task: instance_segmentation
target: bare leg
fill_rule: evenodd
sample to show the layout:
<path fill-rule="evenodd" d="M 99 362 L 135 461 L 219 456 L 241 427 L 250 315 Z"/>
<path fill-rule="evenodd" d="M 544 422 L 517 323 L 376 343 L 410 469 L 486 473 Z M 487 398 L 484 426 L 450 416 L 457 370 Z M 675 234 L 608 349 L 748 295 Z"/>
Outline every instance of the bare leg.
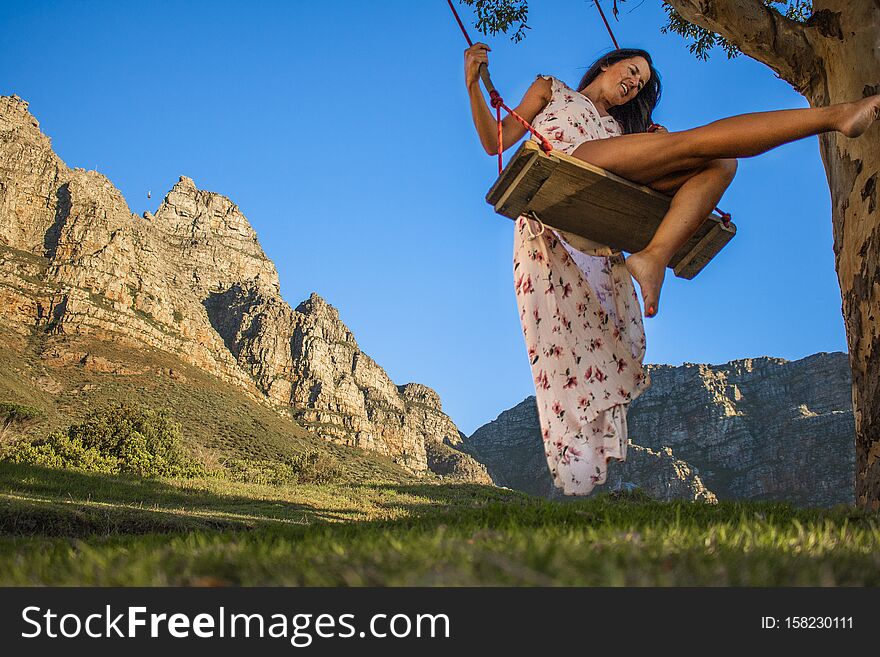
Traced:
<path fill-rule="evenodd" d="M 648 183 L 649 187 L 666 195 L 672 197 L 686 181 L 704 169 L 704 167 L 700 167 L 693 169 L 688 169 L 672 173 Z"/>
<path fill-rule="evenodd" d="M 648 246 L 640 252 L 630 255 L 626 262 L 627 268 L 639 284 L 642 294 L 645 316 L 654 317 L 659 309 L 659 298 L 667 264 L 672 257 L 690 237 L 716 205 L 734 177 L 737 166 L 736 159 L 720 159 L 711 162 L 701 170 L 691 173 L 676 191 L 666 215 Z"/>
<path fill-rule="evenodd" d="M 850 138 L 860 136 L 880 115 L 880 94 L 849 103 L 843 103 L 827 107 L 753 113 L 735 116 L 682 132 L 633 134 L 585 142 L 573 151 L 573 155 L 635 182 L 652 185 L 660 191 L 676 190 L 670 209 L 648 247 L 626 259 L 627 267 L 640 286 L 647 317 L 656 315 L 666 266 L 671 258 L 716 205 L 735 172 L 735 158 L 754 156 L 778 146 L 804 137 L 836 130 Z M 695 169 L 703 169 L 692 175 Z"/>
<path fill-rule="evenodd" d="M 750 113 L 722 119 L 700 127 L 678 132 L 639 133 L 584 142 L 573 151 L 572 155 L 635 182 L 645 184 L 678 171 L 702 167 L 713 159 L 751 157 L 788 142 L 825 132 L 836 130 L 850 137 L 859 136 L 880 114 L 880 94 L 854 102 L 822 107 Z"/>

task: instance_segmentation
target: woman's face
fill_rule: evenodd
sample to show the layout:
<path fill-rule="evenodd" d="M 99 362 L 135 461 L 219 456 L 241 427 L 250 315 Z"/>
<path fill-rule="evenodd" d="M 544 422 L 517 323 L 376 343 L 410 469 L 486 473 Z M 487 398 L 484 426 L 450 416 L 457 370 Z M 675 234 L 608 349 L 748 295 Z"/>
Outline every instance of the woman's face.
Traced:
<path fill-rule="evenodd" d="M 634 98 L 649 80 L 651 74 L 649 65 L 646 59 L 640 56 L 637 56 L 618 61 L 603 68 L 603 72 L 598 78 L 607 103 L 610 106 L 625 104 Z"/>

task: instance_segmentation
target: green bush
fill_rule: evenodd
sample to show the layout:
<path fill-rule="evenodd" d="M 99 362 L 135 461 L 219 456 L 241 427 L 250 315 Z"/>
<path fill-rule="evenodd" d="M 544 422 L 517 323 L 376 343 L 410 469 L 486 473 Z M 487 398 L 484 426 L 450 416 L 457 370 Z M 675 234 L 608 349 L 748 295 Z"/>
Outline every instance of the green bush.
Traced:
<path fill-rule="evenodd" d="M 312 449 L 305 452 L 288 456 L 280 460 L 254 459 L 229 459 L 224 462 L 227 476 L 234 481 L 268 485 L 281 485 L 297 483 L 325 483 L 333 481 L 339 477 L 341 470 L 336 460 L 325 452 Z"/>
<path fill-rule="evenodd" d="M 41 414 L 38 409 L 28 406 L 20 404 L 5 402 L 0 402 L 0 421 L 7 423 L 23 423 L 35 420 L 39 418 Z"/>
<path fill-rule="evenodd" d="M 81 440 L 69 437 L 66 433 L 59 431 L 51 434 L 46 438 L 31 442 L 23 441 L 16 444 L 4 455 L 4 460 L 20 463 L 24 463 L 59 469 L 67 468 L 114 474 L 120 471 L 118 459 L 103 455 L 95 448 L 85 446 Z"/>
<path fill-rule="evenodd" d="M 287 458 L 286 461 L 296 473 L 298 483 L 328 483 L 338 478 L 342 472 L 335 458 L 325 452 L 313 449 Z"/>
<path fill-rule="evenodd" d="M 11 434 L 22 431 L 30 426 L 34 425 L 40 419 L 42 414 L 38 409 L 28 406 L 20 404 L 7 402 L 0 402 L 0 442 L 4 441 Z"/>
<path fill-rule="evenodd" d="M 118 404 L 105 410 L 92 413 L 84 422 L 50 434 L 46 438 L 33 441 L 21 441 L 11 446 L 3 456 L 4 460 L 56 468 L 73 468 L 111 474 L 125 473 L 148 477 L 192 477 L 206 474 L 204 468 L 189 457 L 183 447 L 180 427 L 165 410 L 136 409 L 124 404 Z"/>
<path fill-rule="evenodd" d="M 230 458 L 223 461 L 224 471 L 222 476 L 233 481 L 263 485 L 282 485 L 296 482 L 296 475 L 290 467 L 278 461 L 263 459 L 252 459 Z"/>

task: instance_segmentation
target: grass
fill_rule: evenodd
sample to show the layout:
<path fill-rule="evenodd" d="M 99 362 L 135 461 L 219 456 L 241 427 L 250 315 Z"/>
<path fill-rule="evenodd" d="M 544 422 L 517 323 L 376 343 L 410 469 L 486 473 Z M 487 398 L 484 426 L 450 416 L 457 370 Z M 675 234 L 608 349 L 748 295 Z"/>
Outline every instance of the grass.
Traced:
<path fill-rule="evenodd" d="M 768 502 L 706 504 L 650 501 L 637 493 L 603 494 L 593 498 L 553 502 L 505 489 L 470 484 L 404 483 L 392 481 L 266 487 L 215 480 L 156 480 L 105 476 L 0 463 L 0 585 L 153 585 L 464 586 L 481 585 L 620 586 L 726 586 L 880 586 L 880 515 L 850 508 L 804 509 Z"/>

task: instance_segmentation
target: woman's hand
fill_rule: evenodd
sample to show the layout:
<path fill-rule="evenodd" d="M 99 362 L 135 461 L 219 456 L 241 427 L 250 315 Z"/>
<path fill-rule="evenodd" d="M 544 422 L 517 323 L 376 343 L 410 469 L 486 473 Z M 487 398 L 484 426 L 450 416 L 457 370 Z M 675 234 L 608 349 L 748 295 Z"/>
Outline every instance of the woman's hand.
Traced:
<path fill-rule="evenodd" d="M 647 128 L 647 132 L 668 132 L 668 130 L 663 126 L 655 123 L 651 123 Z"/>
<path fill-rule="evenodd" d="M 480 74 L 480 66 L 484 64 L 488 65 L 488 57 L 487 53 L 490 49 L 489 46 L 483 43 L 478 42 L 464 51 L 465 59 L 465 78 L 466 86 L 470 88 L 472 85 L 479 84 Z"/>

